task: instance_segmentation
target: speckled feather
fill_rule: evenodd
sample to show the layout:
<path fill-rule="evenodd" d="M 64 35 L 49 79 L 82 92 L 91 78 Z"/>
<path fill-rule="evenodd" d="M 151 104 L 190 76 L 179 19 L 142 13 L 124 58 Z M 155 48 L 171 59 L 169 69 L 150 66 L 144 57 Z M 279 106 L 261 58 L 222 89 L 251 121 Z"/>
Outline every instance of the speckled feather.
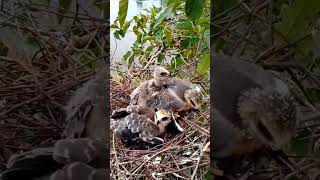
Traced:
<path fill-rule="evenodd" d="M 65 111 L 67 116 L 65 120 L 66 122 L 66 126 L 63 135 L 68 138 L 83 137 L 89 137 L 98 139 L 105 138 L 105 126 L 106 128 L 105 119 L 107 116 L 106 92 L 107 90 L 106 84 L 107 78 L 107 71 L 104 69 L 102 69 L 97 72 L 95 76 L 87 82 L 83 84 L 81 88 L 77 89 L 74 96 L 72 96 L 70 100 L 65 107 Z"/>
<path fill-rule="evenodd" d="M 148 118 L 153 121 L 154 121 L 155 113 L 155 111 L 150 108 L 144 106 L 134 105 L 130 105 L 125 108 L 120 108 L 113 111 L 111 115 L 111 118 L 114 120 L 120 119 L 125 117 L 131 113 L 134 113 L 146 116 Z"/>
<path fill-rule="evenodd" d="M 159 135 L 159 129 L 155 123 L 144 115 L 140 115 L 134 112 L 120 119 L 114 120 L 111 121 L 111 130 L 116 134 L 126 129 L 130 130 L 133 133 L 138 133 L 140 138 L 145 141 L 148 141 Z"/>

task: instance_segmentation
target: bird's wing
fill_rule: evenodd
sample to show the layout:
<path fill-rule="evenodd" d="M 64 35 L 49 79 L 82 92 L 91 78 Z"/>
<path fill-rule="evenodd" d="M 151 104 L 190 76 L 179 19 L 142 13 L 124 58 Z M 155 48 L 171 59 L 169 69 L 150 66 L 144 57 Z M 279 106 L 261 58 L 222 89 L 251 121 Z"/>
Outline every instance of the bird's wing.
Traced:
<path fill-rule="evenodd" d="M 42 158 L 50 158 L 52 154 L 53 150 L 53 148 L 52 147 L 48 147 L 46 148 L 38 148 L 28 151 L 19 154 L 15 154 L 11 156 L 7 164 L 7 168 L 18 167 L 24 166 L 24 162 L 26 162 L 33 159 Z"/>
<path fill-rule="evenodd" d="M 106 167 L 106 163 L 105 154 L 107 150 L 105 143 L 87 138 L 80 138 L 78 139 L 64 139 L 57 141 L 54 147 L 40 148 L 36 148 L 32 150 L 11 156 L 7 164 L 8 169 L 1 173 L 0 179 L 7 180 L 17 180 L 24 179 L 31 180 L 45 176 L 51 173 L 64 166 L 64 164 L 68 164 L 76 161 L 86 163 L 94 168 L 102 168 Z"/>
<path fill-rule="evenodd" d="M 97 180 L 102 180 L 106 179 L 107 175 L 107 170 L 103 168 L 97 169 L 94 168 L 84 163 L 79 162 L 75 162 L 65 166 L 60 170 L 58 170 L 51 175 L 49 180 L 88 180 L 92 179 Z"/>
<path fill-rule="evenodd" d="M 92 101 L 91 99 L 86 99 L 83 103 L 76 107 L 71 111 L 69 112 L 67 117 L 66 120 L 67 123 L 65 129 L 63 133 L 66 137 L 70 138 L 77 137 L 81 137 L 82 133 L 83 133 L 86 126 L 87 121 L 91 111 L 92 111 L 93 106 Z"/>
<path fill-rule="evenodd" d="M 114 120 L 120 119 L 125 117 L 131 113 L 128 111 L 128 108 L 120 108 L 115 110 L 114 110 L 111 115 L 111 118 Z"/>
<path fill-rule="evenodd" d="M 107 103 L 106 105 L 107 97 L 107 70 L 102 68 L 97 72 L 93 78 L 84 84 L 81 88 L 77 89 L 74 96 L 72 96 L 65 109 L 67 116 L 65 120 L 66 122 L 66 127 L 63 133 L 67 138 L 81 137 L 84 136 L 94 138 L 105 138 L 105 129 L 106 131 L 105 119 L 107 116 Z"/>
<path fill-rule="evenodd" d="M 241 135 L 240 130 L 236 127 L 220 113 L 217 109 L 213 108 L 212 110 L 213 116 L 214 121 L 213 122 L 214 131 L 213 132 L 213 149 L 214 147 L 213 153 L 214 151 L 213 156 L 219 158 L 229 156 L 232 154 L 235 147 L 240 141 L 241 143 Z"/>
<path fill-rule="evenodd" d="M 153 108 L 158 109 L 171 110 L 176 111 L 184 107 L 185 101 L 178 96 L 175 91 L 169 88 L 167 89 L 163 89 L 158 93 L 151 97 L 147 102 L 148 106 L 152 107 Z"/>
<path fill-rule="evenodd" d="M 53 148 L 51 147 L 47 147 L 49 148 L 38 148 L 18 154 L 12 155 L 9 160 L 7 164 L 7 170 L 6 170 L 0 174 L 0 179 L 5 180 L 17 180 L 21 179 L 22 176 L 24 180 L 25 179 L 32 179 L 36 177 L 42 176 L 62 166 L 62 165 L 52 159 Z"/>
<path fill-rule="evenodd" d="M 144 111 L 148 108 L 137 105 L 130 105 L 127 107 L 127 111 L 131 113 L 135 113 L 140 114 L 144 112 Z"/>
<path fill-rule="evenodd" d="M 129 114 L 134 113 L 142 115 L 144 115 L 153 121 L 155 113 L 151 108 L 143 106 L 135 105 L 130 105 L 125 108 L 120 108 L 113 111 L 111 115 L 111 118 L 115 120 L 124 118 L 129 115 Z"/>
<path fill-rule="evenodd" d="M 144 115 L 148 118 L 153 121 L 155 116 L 155 112 L 152 108 L 144 106 L 134 105 L 133 106 L 129 106 L 127 107 L 127 111 L 131 113 L 136 113 L 140 115 Z"/>
<path fill-rule="evenodd" d="M 145 94 L 147 91 L 149 81 L 146 81 L 142 83 L 135 89 L 134 89 L 130 96 L 130 101 L 129 105 L 139 105 L 139 99 L 141 95 L 142 97 L 144 92 Z"/>
<path fill-rule="evenodd" d="M 139 133 L 139 135 L 142 139 L 142 140 L 146 141 L 151 139 L 155 136 L 157 131 L 157 127 L 154 122 L 153 123 L 150 119 L 143 115 L 135 114 L 137 113 L 133 113 L 126 117 L 127 126 L 129 130 L 131 130 L 132 133 Z"/>
<path fill-rule="evenodd" d="M 53 155 L 53 159 L 60 163 L 65 164 L 77 161 L 87 163 L 93 163 L 95 168 L 96 167 L 101 167 L 101 168 L 105 166 L 104 158 L 105 154 L 107 151 L 106 144 L 101 141 L 95 140 L 88 138 L 81 138 L 77 139 L 66 139 L 60 140 L 56 143 L 55 143 Z"/>

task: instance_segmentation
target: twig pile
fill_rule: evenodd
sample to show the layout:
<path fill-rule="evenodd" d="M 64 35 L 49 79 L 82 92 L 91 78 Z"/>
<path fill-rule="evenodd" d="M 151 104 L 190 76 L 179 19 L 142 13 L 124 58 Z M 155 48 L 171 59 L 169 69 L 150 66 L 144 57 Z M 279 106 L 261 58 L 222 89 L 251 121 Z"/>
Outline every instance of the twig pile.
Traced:
<path fill-rule="evenodd" d="M 64 15 L 58 12 L 58 8 L 51 4 L 38 4 L 25 1 L 15 0 L 17 1 L 3 2 L 1 4 L 2 8 L 0 14 L 1 24 L 0 31 L 3 36 L 1 36 L 1 41 L 8 50 L 7 55 L 1 51 L 0 60 L 0 163 L 3 168 L 12 153 L 17 153 L 22 150 L 28 150 L 41 145 L 51 145 L 59 138 L 64 126 L 64 120 L 63 107 L 66 103 L 72 94 L 71 92 L 77 88 L 94 74 L 95 64 L 97 61 L 106 57 L 107 51 L 106 42 L 103 37 L 107 29 L 107 21 L 102 18 L 95 18 L 89 13 L 82 12 L 87 8 L 77 2 L 76 6 L 82 10 L 70 10 Z M 65 19 L 61 24 L 54 21 L 58 14 Z M 33 43 L 26 43 L 26 38 Z M 98 51 L 93 53 L 93 48 Z"/>
<path fill-rule="evenodd" d="M 154 148 L 147 150 L 135 150 L 129 147 L 127 147 L 116 137 L 111 134 L 110 146 L 111 154 L 110 158 L 111 170 L 111 176 L 115 179 L 137 179 L 140 177 L 146 177 L 146 179 L 153 179 L 157 178 L 170 179 L 175 179 L 179 178 L 184 179 L 203 179 L 208 170 L 210 161 L 209 154 L 202 151 L 203 148 L 210 138 L 209 131 L 209 110 L 200 114 L 193 112 L 189 112 L 180 120 L 178 122 L 185 131 L 180 134 L 175 134 L 167 133 L 164 138 L 165 142 L 164 146 L 161 148 Z M 130 100 L 129 96 L 134 88 L 130 78 L 123 78 L 120 83 L 113 80 L 111 80 L 111 110 L 122 107 L 126 107 Z M 203 106 L 209 107 L 209 102 L 207 101 Z"/>

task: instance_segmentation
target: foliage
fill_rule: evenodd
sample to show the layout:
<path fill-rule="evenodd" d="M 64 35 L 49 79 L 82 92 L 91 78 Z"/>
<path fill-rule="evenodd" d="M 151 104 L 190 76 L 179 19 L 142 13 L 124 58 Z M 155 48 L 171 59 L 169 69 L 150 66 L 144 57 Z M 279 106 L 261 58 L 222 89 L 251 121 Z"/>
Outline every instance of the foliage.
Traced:
<path fill-rule="evenodd" d="M 59 8 L 57 16 L 57 17 L 60 24 L 64 18 L 64 16 L 67 10 L 70 8 L 71 4 L 72 1 L 70 0 L 59 0 Z"/>
<path fill-rule="evenodd" d="M 133 65 L 140 65 L 144 66 L 150 62 L 163 63 L 168 65 L 172 69 L 176 69 L 184 65 L 190 65 L 196 63 L 197 67 L 194 71 L 207 78 L 209 70 L 210 60 L 208 53 L 209 49 L 209 14 L 209 1 L 201 1 L 189 0 L 185 1 L 167 0 L 164 7 L 154 7 L 149 10 L 145 10 L 138 15 L 134 16 L 132 20 L 124 21 L 126 14 L 126 9 L 119 6 L 119 16 L 110 27 L 114 32 L 114 37 L 121 40 L 126 34 L 130 26 L 136 37 L 135 41 L 132 45 L 131 50 L 123 55 L 123 59 L 129 67 Z"/>
<path fill-rule="evenodd" d="M 0 56 L 7 56 L 8 51 L 8 47 L 6 47 L 4 43 L 0 41 Z"/>
<path fill-rule="evenodd" d="M 282 43 L 284 44 L 288 42 L 293 43 L 309 33 L 316 19 L 319 18 L 318 14 L 320 11 L 320 1 L 306 0 L 294 0 L 291 4 L 283 3 L 281 6 L 280 17 L 280 21 L 274 25 L 275 29 L 279 31 L 284 37 L 286 41 L 285 43 L 279 36 Z M 311 36 L 309 36 L 303 40 L 298 44 L 296 46 L 300 51 L 304 53 L 304 56 L 308 56 L 308 60 L 312 58 L 312 45 Z"/>

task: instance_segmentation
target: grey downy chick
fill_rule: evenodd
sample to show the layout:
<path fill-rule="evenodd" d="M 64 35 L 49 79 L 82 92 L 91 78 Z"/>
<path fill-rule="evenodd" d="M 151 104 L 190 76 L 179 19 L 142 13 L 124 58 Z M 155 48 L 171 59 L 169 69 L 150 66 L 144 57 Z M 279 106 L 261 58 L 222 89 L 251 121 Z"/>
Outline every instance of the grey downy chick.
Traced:
<path fill-rule="evenodd" d="M 168 79 L 170 78 L 170 72 L 166 69 L 165 68 L 160 66 L 156 66 L 153 73 L 153 79 L 152 79 L 145 81 L 138 86 L 131 94 L 130 99 L 131 97 L 130 104 L 131 105 L 133 105 L 146 106 L 146 102 L 150 97 L 150 96 L 156 92 L 157 92 L 163 88 L 163 82 Z"/>
<path fill-rule="evenodd" d="M 177 79 L 174 78 L 166 80 L 163 84 L 165 86 L 159 91 L 154 93 L 151 98 L 147 101 L 147 105 L 152 108 L 157 109 L 164 109 L 166 110 L 175 112 L 176 111 L 187 111 L 191 109 L 199 109 L 203 103 L 204 102 L 203 95 L 199 86 L 187 80 L 181 79 Z"/>
<path fill-rule="evenodd" d="M 286 84 L 280 80 L 276 78 L 269 72 L 256 65 L 233 57 L 222 55 L 211 56 L 211 62 L 213 62 L 213 83 L 215 88 L 212 95 L 214 106 L 212 113 L 214 121 L 213 122 L 214 126 L 213 133 L 215 140 L 213 144 L 214 150 L 213 156 L 218 158 L 230 156 L 234 154 L 244 154 L 253 152 L 264 147 L 268 147 L 275 151 L 279 150 L 288 143 L 293 135 L 294 135 L 299 112 L 296 105 L 293 97 Z"/>
<path fill-rule="evenodd" d="M 172 123 L 171 116 L 168 112 L 161 110 L 154 112 L 152 109 L 140 106 L 129 106 L 126 108 L 121 108 L 114 111 L 111 116 L 111 129 L 117 137 L 121 139 L 126 145 L 135 147 L 139 149 L 146 149 L 160 145 L 164 143 L 163 139 L 158 137 L 165 133 L 167 124 Z"/>
<path fill-rule="evenodd" d="M 66 116 L 66 126 L 63 135 L 67 138 L 89 137 L 96 139 L 102 139 L 106 140 L 107 121 L 107 95 L 107 69 L 100 69 L 92 79 L 85 83 L 80 88 L 76 90 L 75 94 L 70 100 L 65 108 Z"/>

